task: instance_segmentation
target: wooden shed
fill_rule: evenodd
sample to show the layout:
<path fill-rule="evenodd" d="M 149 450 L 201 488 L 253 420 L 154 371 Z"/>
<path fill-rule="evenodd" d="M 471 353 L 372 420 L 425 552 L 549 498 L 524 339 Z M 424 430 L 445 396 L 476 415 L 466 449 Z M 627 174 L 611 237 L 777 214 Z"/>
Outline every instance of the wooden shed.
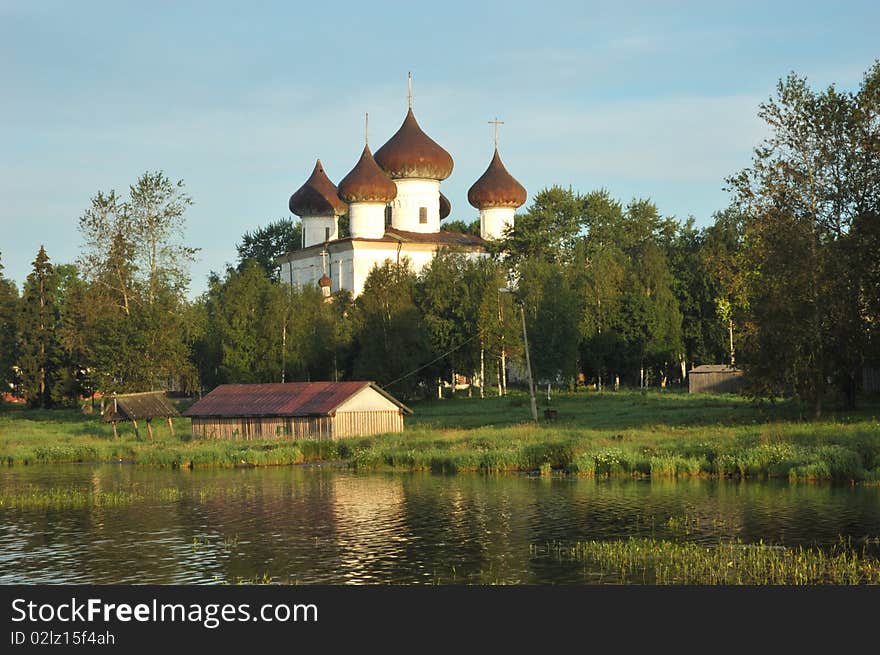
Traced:
<path fill-rule="evenodd" d="M 261 384 L 232 384 L 218 386 L 182 414 L 192 419 L 192 434 L 194 438 L 217 439 L 304 439 L 325 440 L 403 431 L 405 415 L 413 412 L 373 382 L 368 381 L 279 383 Z"/>
<path fill-rule="evenodd" d="M 102 415 L 103 421 L 112 423 L 114 436 L 118 436 L 117 429 L 117 423 L 123 421 L 131 421 L 135 430 L 135 435 L 139 434 L 137 420 L 145 420 L 149 436 L 152 438 L 152 419 L 158 417 L 167 419 L 168 427 L 173 436 L 173 430 L 172 417 L 181 416 L 162 391 L 114 395 L 107 398 Z"/>
<path fill-rule="evenodd" d="M 735 367 L 727 365 L 701 365 L 690 370 L 688 376 L 690 393 L 741 393 L 743 386 L 743 372 Z"/>
<path fill-rule="evenodd" d="M 863 367 L 862 375 L 862 391 L 869 394 L 880 393 L 880 365 L 869 366 L 871 365 Z"/>

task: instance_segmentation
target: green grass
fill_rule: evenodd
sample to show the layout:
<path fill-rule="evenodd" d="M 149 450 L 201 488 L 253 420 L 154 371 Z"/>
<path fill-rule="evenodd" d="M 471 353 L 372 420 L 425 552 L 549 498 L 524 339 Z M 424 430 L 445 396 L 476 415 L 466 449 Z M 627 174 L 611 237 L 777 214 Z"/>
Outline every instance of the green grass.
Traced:
<path fill-rule="evenodd" d="M 844 540 L 827 551 L 815 548 L 773 546 L 762 543 L 723 542 L 712 546 L 633 537 L 622 541 L 590 541 L 567 544 L 551 543 L 541 547 L 531 546 L 532 556 L 549 556 L 559 560 L 582 562 L 589 581 L 606 581 L 625 584 L 752 585 L 809 585 L 832 584 L 837 585 L 880 584 L 880 561 L 870 555 L 865 548 L 857 549 Z"/>
<path fill-rule="evenodd" d="M 662 478 L 699 477 L 756 479 L 782 478 L 794 481 L 827 480 L 878 483 L 880 476 L 880 402 L 865 402 L 857 412 L 833 414 L 820 421 L 799 422 L 795 406 L 787 402 L 756 404 L 740 397 L 626 391 L 554 395 L 552 405 L 558 412 L 558 421 L 529 423 L 528 398 L 521 394 L 503 397 L 460 399 L 415 403 L 404 433 L 326 442 L 302 441 L 192 441 L 187 419 L 175 419 L 176 437 L 172 438 L 163 424 L 156 425 L 154 440 L 136 439 L 130 425 L 121 425 L 119 439 L 113 439 L 111 428 L 95 418 L 72 411 L 35 411 L 9 407 L 0 409 L 0 460 L 10 465 L 87 461 L 128 461 L 148 467 L 231 467 L 245 462 L 257 466 L 336 461 L 361 470 L 389 470 L 498 473 L 527 471 L 543 475 L 562 474 L 590 477 L 628 476 Z"/>

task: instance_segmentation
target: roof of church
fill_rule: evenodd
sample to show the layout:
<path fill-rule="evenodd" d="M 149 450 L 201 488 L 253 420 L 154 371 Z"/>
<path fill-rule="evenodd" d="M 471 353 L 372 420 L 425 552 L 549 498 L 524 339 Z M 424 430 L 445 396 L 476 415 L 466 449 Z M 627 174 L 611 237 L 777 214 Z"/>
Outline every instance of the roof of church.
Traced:
<path fill-rule="evenodd" d="M 478 209 L 484 209 L 496 207 L 508 207 L 515 208 L 520 206 L 526 202 L 527 194 L 525 189 L 505 168 L 496 147 L 492 160 L 484 173 L 471 187 L 468 192 L 468 200 L 470 204 Z"/>
<path fill-rule="evenodd" d="M 439 195 L 439 214 L 440 220 L 442 220 L 449 216 L 451 212 L 451 203 L 447 197 L 441 192 Z"/>
<path fill-rule="evenodd" d="M 356 165 L 343 179 L 339 184 L 337 190 L 339 198 L 348 203 L 367 202 L 385 203 L 397 198 L 397 187 L 377 164 L 367 144 L 365 146 L 362 154 Z"/>
<path fill-rule="evenodd" d="M 442 231 L 431 233 L 424 233 L 407 231 L 386 227 L 384 236 L 380 238 L 346 237 L 317 244 L 287 253 L 279 258 L 285 261 L 296 258 L 300 255 L 313 256 L 318 249 L 325 248 L 331 249 L 336 245 L 357 242 L 399 244 L 426 244 L 440 246 L 456 246 L 474 248 L 485 248 L 487 242 L 478 235 L 467 234 L 451 231 Z"/>
<path fill-rule="evenodd" d="M 295 192 L 291 196 L 289 200 L 289 208 L 291 212 L 301 217 L 306 216 L 331 216 L 344 214 L 348 209 L 346 204 L 338 197 L 336 187 L 327 176 L 319 159 L 318 159 L 311 175 L 305 183 Z"/>
<path fill-rule="evenodd" d="M 453 167 L 453 160 L 450 154 L 424 133 L 418 124 L 410 107 L 400 128 L 375 154 L 375 159 L 378 165 L 393 178 L 421 178 L 439 180 L 446 179 L 451 174 Z"/>

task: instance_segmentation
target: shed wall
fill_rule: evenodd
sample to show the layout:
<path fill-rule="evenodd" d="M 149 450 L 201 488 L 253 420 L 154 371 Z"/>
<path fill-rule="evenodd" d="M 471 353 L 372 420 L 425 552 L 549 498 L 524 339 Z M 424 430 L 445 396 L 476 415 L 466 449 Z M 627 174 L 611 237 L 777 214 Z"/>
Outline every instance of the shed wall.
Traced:
<path fill-rule="evenodd" d="M 743 387 L 743 379 L 741 371 L 713 372 L 701 373 L 691 372 L 689 375 L 689 393 L 739 393 Z"/>
<path fill-rule="evenodd" d="M 863 391 L 867 393 L 880 393 L 880 367 L 865 367 L 863 370 Z"/>
<path fill-rule="evenodd" d="M 234 439 L 251 440 L 255 439 L 316 440 L 332 440 L 332 417 L 247 417 L 225 418 L 202 418 L 192 417 L 192 434 L 194 438 L 213 439 Z"/>
<path fill-rule="evenodd" d="M 333 434 L 335 438 L 358 436 L 366 436 L 376 434 L 402 432 L 404 428 L 404 419 L 402 413 L 395 408 L 395 410 L 344 412 L 337 412 L 334 418 Z"/>

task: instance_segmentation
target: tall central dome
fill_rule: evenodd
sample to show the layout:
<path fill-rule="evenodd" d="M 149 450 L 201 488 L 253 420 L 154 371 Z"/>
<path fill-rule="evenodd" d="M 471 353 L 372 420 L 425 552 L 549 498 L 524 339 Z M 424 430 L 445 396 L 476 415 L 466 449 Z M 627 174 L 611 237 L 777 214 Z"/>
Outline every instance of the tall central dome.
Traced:
<path fill-rule="evenodd" d="M 379 165 L 392 179 L 415 178 L 438 180 L 446 179 L 451 173 L 454 165 L 451 155 L 424 132 L 419 125 L 410 106 L 400 129 L 375 153 L 375 160 Z"/>

